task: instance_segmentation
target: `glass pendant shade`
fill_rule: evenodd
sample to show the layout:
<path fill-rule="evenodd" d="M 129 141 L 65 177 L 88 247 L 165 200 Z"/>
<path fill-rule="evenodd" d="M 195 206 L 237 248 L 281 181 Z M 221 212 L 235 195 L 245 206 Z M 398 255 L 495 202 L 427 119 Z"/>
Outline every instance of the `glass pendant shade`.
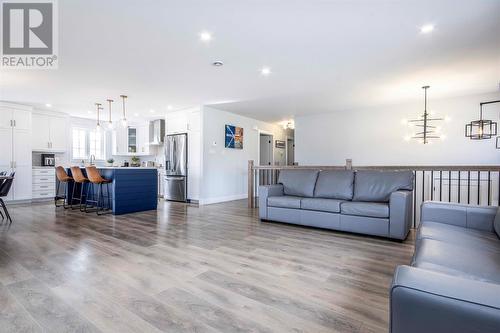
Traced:
<path fill-rule="evenodd" d="M 126 113 L 125 108 L 125 101 L 128 96 L 124 95 L 120 95 L 120 96 L 122 99 L 123 114 L 123 118 L 121 119 L 121 123 L 123 127 L 126 127 L 127 125 Z"/>
<path fill-rule="evenodd" d="M 115 101 L 111 99 L 107 99 L 109 110 L 109 114 L 108 129 L 111 130 L 113 129 L 112 114 L 112 103 Z"/>
<path fill-rule="evenodd" d="M 102 110 L 101 105 L 100 103 L 95 103 L 97 110 L 97 116 L 96 131 L 100 131 L 101 130 L 100 119 L 99 114 L 100 116 L 100 110 Z"/>

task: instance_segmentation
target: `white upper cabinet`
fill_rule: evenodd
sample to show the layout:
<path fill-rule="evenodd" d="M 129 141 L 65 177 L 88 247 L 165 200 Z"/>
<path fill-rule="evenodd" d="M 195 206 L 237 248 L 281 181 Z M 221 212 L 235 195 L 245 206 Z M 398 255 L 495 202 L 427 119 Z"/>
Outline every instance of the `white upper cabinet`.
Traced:
<path fill-rule="evenodd" d="M 167 114 L 166 119 L 166 130 L 167 134 L 169 134 L 186 133 L 188 129 L 188 120 L 187 113 L 185 112 L 177 112 L 173 113 Z"/>
<path fill-rule="evenodd" d="M 68 139 L 67 130 L 68 130 L 67 121 L 65 117 L 54 116 L 34 113 L 32 116 L 33 125 L 32 148 L 35 151 L 59 151 L 63 152 L 67 150 L 67 143 Z"/>
<path fill-rule="evenodd" d="M 33 128 L 32 133 L 32 150 L 48 150 L 50 147 L 50 129 L 49 131 L 50 124 L 49 117 L 45 115 L 37 114 L 33 114 L 32 117 Z"/>
<path fill-rule="evenodd" d="M 50 117 L 50 127 L 49 125 L 50 131 L 49 136 L 51 145 L 51 149 L 58 151 L 67 151 L 67 146 L 68 139 L 67 130 L 68 126 L 67 123 L 67 119 L 63 117 Z"/>
<path fill-rule="evenodd" d="M 136 130 L 137 140 L 137 152 L 140 154 L 148 154 L 149 152 L 149 124 L 138 126 L 137 127 L 137 132 Z"/>
<path fill-rule="evenodd" d="M 112 154 L 118 156 L 148 155 L 150 153 L 149 148 L 149 123 L 141 123 L 139 124 L 132 124 L 125 128 L 120 126 L 112 132 Z M 130 151 L 135 149 L 135 153 Z"/>

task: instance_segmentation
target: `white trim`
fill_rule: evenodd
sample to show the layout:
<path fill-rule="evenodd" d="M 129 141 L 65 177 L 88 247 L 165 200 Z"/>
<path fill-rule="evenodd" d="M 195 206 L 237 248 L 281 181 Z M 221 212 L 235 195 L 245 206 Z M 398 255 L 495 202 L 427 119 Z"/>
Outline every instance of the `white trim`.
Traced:
<path fill-rule="evenodd" d="M 32 106 L 14 103 L 8 102 L 0 101 L 0 108 L 9 109 L 14 109 L 26 111 L 33 111 L 33 107 Z"/>
<path fill-rule="evenodd" d="M 244 199 L 248 198 L 246 192 L 245 194 L 233 195 L 229 196 L 217 197 L 205 199 L 200 199 L 199 201 L 199 205 L 206 205 L 231 201 Z"/>

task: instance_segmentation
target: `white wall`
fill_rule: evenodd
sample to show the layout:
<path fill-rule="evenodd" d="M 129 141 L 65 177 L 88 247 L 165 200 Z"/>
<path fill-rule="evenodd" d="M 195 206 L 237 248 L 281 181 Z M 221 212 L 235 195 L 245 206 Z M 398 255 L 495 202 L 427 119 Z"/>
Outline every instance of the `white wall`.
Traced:
<path fill-rule="evenodd" d="M 203 149 L 202 169 L 201 204 L 205 204 L 247 198 L 247 172 L 248 160 L 254 160 L 257 164 L 259 141 L 259 130 L 274 134 L 274 140 L 284 140 L 284 130 L 279 126 L 209 107 L 203 107 L 202 117 Z M 225 129 L 225 124 L 242 127 L 244 135 L 243 144 L 243 149 L 230 149 L 224 147 Z"/>
<path fill-rule="evenodd" d="M 347 158 L 353 158 L 353 165 L 459 165 L 500 164 L 500 150 L 495 150 L 495 139 L 474 141 L 464 137 L 464 123 L 479 119 L 479 102 L 500 99 L 500 94 L 487 94 L 440 100 L 433 100 L 431 91 L 428 110 L 435 111 L 438 116 L 450 115 L 451 121 L 443 124 L 443 131 L 447 136 L 446 140 L 424 145 L 413 141 L 407 142 L 402 139 L 409 130 L 401 122 L 403 118 L 414 119 L 423 113 L 423 101 L 416 103 L 378 107 L 309 116 L 299 116 L 295 118 L 295 160 L 301 165 L 344 165 Z M 483 107 L 484 118 L 499 121 L 500 103 Z"/>

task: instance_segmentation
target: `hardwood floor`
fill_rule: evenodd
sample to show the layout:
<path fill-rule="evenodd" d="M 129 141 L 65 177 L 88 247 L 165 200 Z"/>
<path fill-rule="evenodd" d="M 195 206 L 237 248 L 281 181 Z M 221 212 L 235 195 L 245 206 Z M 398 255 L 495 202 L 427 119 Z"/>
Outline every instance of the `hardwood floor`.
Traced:
<path fill-rule="evenodd" d="M 245 200 L 197 208 L 177 203 L 159 203 L 159 210 L 122 216 L 86 214 L 42 204 L 26 206 L 9 206 L 14 223 L 9 227 L 5 223 L 0 226 L 0 332 L 315 332 L 388 332 L 388 288 L 396 265 L 409 263 L 413 250 L 413 235 L 404 243 L 369 237 L 282 224 L 258 221 L 257 210 L 247 209 Z"/>

